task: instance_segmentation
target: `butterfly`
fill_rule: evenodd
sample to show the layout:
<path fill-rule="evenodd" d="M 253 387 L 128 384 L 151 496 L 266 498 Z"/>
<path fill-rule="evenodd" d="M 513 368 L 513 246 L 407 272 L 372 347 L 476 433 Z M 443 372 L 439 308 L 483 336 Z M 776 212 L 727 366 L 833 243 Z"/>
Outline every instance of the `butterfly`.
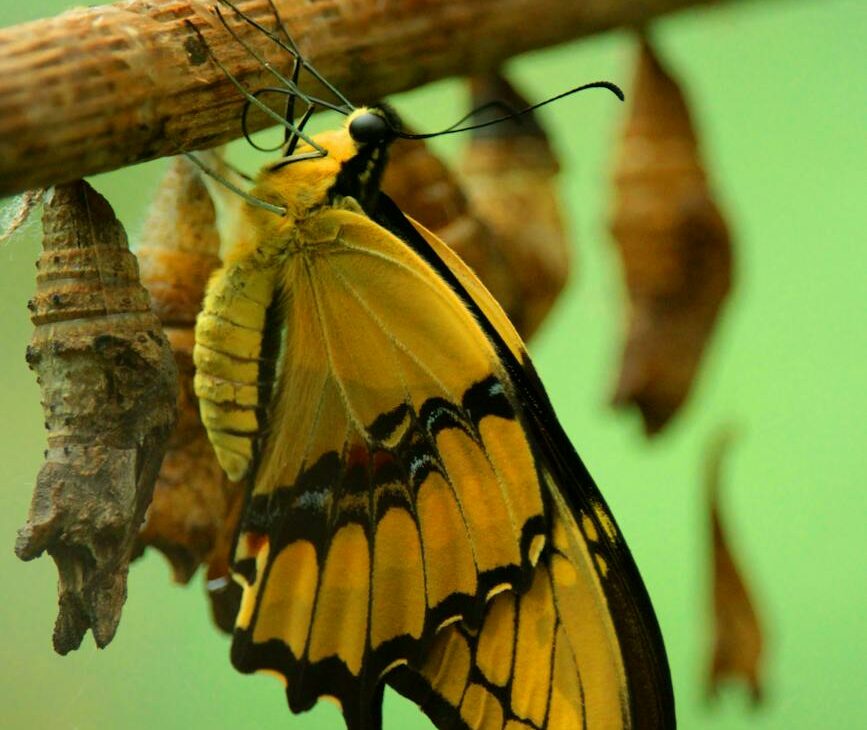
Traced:
<path fill-rule="evenodd" d="M 203 420 L 219 460 L 231 479 L 248 479 L 249 492 L 235 544 L 233 575 L 243 590 L 230 655 L 239 671 L 274 673 L 283 681 L 289 706 L 295 713 L 307 710 L 322 696 L 338 701 L 349 729 L 380 727 L 382 690 L 386 683 L 419 704 L 439 728 L 669 728 L 675 725 L 671 684 L 663 642 L 646 590 L 612 515 L 564 432 L 519 337 L 501 309 L 470 269 L 437 236 L 404 215 L 379 188 L 389 145 L 400 132 L 400 119 L 385 104 L 351 109 L 341 127 L 310 137 L 292 123 L 286 156 L 262 169 L 243 209 L 239 237 L 212 279 L 196 326 L 195 385 Z"/>

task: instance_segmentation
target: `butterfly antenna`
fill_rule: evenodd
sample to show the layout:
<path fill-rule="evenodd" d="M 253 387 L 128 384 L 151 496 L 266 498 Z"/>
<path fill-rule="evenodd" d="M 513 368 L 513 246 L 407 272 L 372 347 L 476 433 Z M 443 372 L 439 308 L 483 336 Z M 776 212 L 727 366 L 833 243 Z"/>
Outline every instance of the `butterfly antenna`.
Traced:
<path fill-rule="evenodd" d="M 284 41 L 278 34 L 272 31 L 242 11 L 230 0 L 218 0 L 220 4 L 227 6 L 240 18 L 261 32 L 279 47 L 294 56 L 309 73 L 339 100 L 344 107 L 341 111 L 345 114 L 355 109 L 354 105 L 332 84 L 311 65 L 300 52 L 297 46 L 285 27 L 272 0 L 267 0 L 277 21 L 278 26 L 288 41 Z"/>
<path fill-rule="evenodd" d="M 480 105 L 473 109 L 460 119 L 448 127 L 443 131 L 451 131 L 468 120 L 485 112 L 491 109 L 498 109 L 505 112 L 505 116 L 501 119 L 517 119 L 523 112 L 507 102 L 503 100 L 493 100 Z"/>
<path fill-rule="evenodd" d="M 298 82 L 301 65 L 299 61 L 299 54 L 293 54 L 293 66 L 291 79 L 285 76 L 232 29 L 218 6 L 215 6 L 215 11 L 221 23 L 237 42 L 287 89 L 290 93 L 286 95 L 284 118 L 287 122 L 294 123 L 296 97 L 300 97 L 309 103 L 306 97 L 299 89 Z M 247 128 L 247 118 L 251 102 L 247 101 L 242 112 L 242 129 L 245 139 L 256 149 L 266 152 L 271 152 L 279 149 L 282 145 L 272 148 L 264 148 L 252 141 Z M 285 126 L 283 145 L 289 145 L 293 139 L 296 145 L 298 137 L 295 130 Z M 278 27 L 285 31 L 277 15 Z M 254 93 L 257 98 L 261 90 Z M 303 129 L 303 125 L 296 129 Z M 272 9 L 276 11 L 272 4 Z"/>
<path fill-rule="evenodd" d="M 269 153 L 274 152 L 282 148 L 286 141 L 269 148 L 263 147 L 254 141 L 248 127 L 248 119 L 249 111 L 252 105 L 250 101 L 245 99 L 241 117 L 241 127 L 244 138 L 250 146 L 259 151 Z M 253 92 L 253 96 L 257 96 L 263 93 L 277 91 L 277 89 L 267 87 Z M 289 133 L 288 128 L 284 132 Z M 279 89 L 280 93 L 285 90 Z M 286 118 L 290 117 L 287 112 Z M 287 100 L 287 109 L 289 103 Z"/>
<path fill-rule="evenodd" d="M 296 134 L 288 135 L 285 141 L 285 148 L 286 146 L 285 156 L 291 157 L 298 143 L 299 138 Z M 302 116 L 298 124 L 298 129 L 303 129 L 306 125 L 315 110 L 315 106 L 311 103 Z"/>
<path fill-rule="evenodd" d="M 249 100 L 245 100 L 241 116 L 241 125 L 243 136 L 251 147 L 259 151 L 271 153 L 281 149 L 285 146 L 289 146 L 292 140 L 296 142 L 291 145 L 293 149 L 299 138 L 288 127 L 284 128 L 284 141 L 272 147 L 262 147 L 252 139 L 248 126 L 249 111 L 252 105 Z M 281 87 L 266 87 L 255 91 L 252 95 L 258 98 L 260 94 L 269 93 L 281 94 L 287 97 L 285 119 L 291 122 L 296 129 L 303 130 L 309 117 L 305 115 L 301 122 L 294 122 L 294 106 L 296 95 Z M 312 107 L 311 103 L 308 108 Z"/>
<path fill-rule="evenodd" d="M 598 81 L 579 86 L 547 99 L 519 110 L 515 110 L 505 102 L 489 102 L 472 111 L 459 121 L 438 132 L 423 134 L 408 134 L 394 130 L 397 136 L 407 139 L 427 139 L 445 135 L 469 131 L 494 125 L 509 120 L 519 120 L 521 116 L 528 114 L 537 109 L 558 100 L 581 91 L 596 88 L 603 88 L 609 90 L 622 102 L 625 98 L 623 92 L 617 85 L 606 81 Z M 461 127 L 462 122 L 494 106 L 499 106 L 512 111 L 500 117 L 473 125 Z"/>
<path fill-rule="evenodd" d="M 270 118 L 285 128 L 295 133 L 317 151 L 320 156 L 325 156 L 328 152 L 311 138 L 298 129 L 294 124 L 275 112 L 261 101 L 242 84 L 226 67 L 212 51 L 199 30 L 188 18 L 185 23 L 199 38 L 209 56 L 222 71 L 232 84 L 240 91 L 247 101 L 261 110 Z"/>

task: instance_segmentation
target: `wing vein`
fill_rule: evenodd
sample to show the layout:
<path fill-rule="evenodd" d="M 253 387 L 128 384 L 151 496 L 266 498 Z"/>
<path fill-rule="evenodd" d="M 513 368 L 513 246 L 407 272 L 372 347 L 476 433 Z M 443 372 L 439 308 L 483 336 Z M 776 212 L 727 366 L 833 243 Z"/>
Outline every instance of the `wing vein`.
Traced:
<path fill-rule="evenodd" d="M 434 373 L 411 352 L 407 346 L 396 338 L 373 311 L 368 302 L 356 290 L 341 272 L 334 269 L 334 274 L 343 284 L 346 289 L 378 326 L 390 342 L 396 355 L 396 349 L 400 349 L 429 376 L 453 403 L 459 403 L 460 399 L 446 387 Z M 436 455 L 445 482 L 449 487 L 460 515 L 466 538 L 472 552 L 473 561 L 478 576 L 479 570 L 476 550 L 463 504 L 452 479 L 439 456 L 439 451 L 434 440 L 425 428 L 420 430 L 432 451 Z M 416 275 L 418 273 L 398 261 L 378 252 L 350 245 L 341 240 L 345 247 L 365 254 L 378 257 Z M 395 356 L 396 366 L 399 371 L 404 391 L 408 396 L 408 389 L 399 364 Z M 411 492 L 413 509 L 417 520 L 415 497 Z M 423 540 L 420 539 L 420 543 L 423 552 Z M 425 584 L 427 587 L 427 575 L 425 574 Z M 410 398 L 409 405 L 413 405 Z"/>
<path fill-rule="evenodd" d="M 438 378 L 434 372 L 423 363 L 405 343 L 397 338 L 386 326 L 373 310 L 367 301 L 357 291 L 341 272 L 335 269 L 334 274 L 343 283 L 346 290 L 355 299 L 390 342 L 396 355 L 398 349 L 416 364 L 437 386 L 453 402 L 458 402 L 454 393 Z M 408 405 L 413 406 L 410 393 L 401 370 L 401 380 L 407 399 Z M 400 371 L 400 366 L 396 356 L 395 359 L 396 368 Z"/>
<path fill-rule="evenodd" d="M 330 334 L 324 317 L 321 296 L 310 268 L 310 261 L 304 258 L 305 271 L 313 294 L 314 306 L 318 323 L 322 332 L 329 366 L 334 376 L 334 381 L 340 394 L 350 420 L 360 433 L 365 433 L 366 429 L 353 409 L 344 384 L 335 367 L 334 354 Z"/>
<path fill-rule="evenodd" d="M 369 304 L 341 272 L 334 269 L 335 276 L 342 284 L 344 288 L 357 302 L 384 334 L 390 343 L 394 367 L 404 393 L 404 402 L 411 410 L 413 406 L 412 397 L 398 355 L 398 348 L 412 358 L 414 362 L 441 385 L 432 372 L 427 368 L 394 337 L 381 320 L 372 310 Z M 424 542 L 422 538 L 414 496 L 412 492 L 409 474 L 402 463 L 397 461 L 404 476 L 404 482 L 411 514 L 418 534 L 424 585 L 428 586 L 428 581 Z M 370 498 L 370 516 L 374 516 L 374 506 L 373 502 L 374 490 L 372 484 L 369 490 Z M 371 552 L 375 554 L 376 529 L 372 529 L 372 541 Z M 373 560 L 371 560 L 371 570 L 370 585 L 373 586 Z M 368 609 L 368 617 L 372 616 L 373 607 L 372 602 Z M 368 636 L 370 642 L 370 620 L 369 618 Z M 373 589 L 369 594 L 373 596 Z"/>
<path fill-rule="evenodd" d="M 430 285 L 430 278 L 437 280 L 443 280 L 432 268 L 430 277 L 426 277 L 417 270 L 403 262 L 381 251 L 372 249 L 362 246 L 351 244 L 342 239 L 337 239 L 341 246 L 348 250 L 353 251 L 359 254 L 379 259 L 400 269 L 409 274 L 415 279 L 422 283 L 452 310 L 459 309 L 465 311 L 465 306 L 445 281 L 442 282 L 447 289 L 447 293 L 440 290 Z M 428 263 L 419 257 L 424 266 L 431 268 Z M 488 340 L 487 335 L 483 335 L 484 339 Z"/>
<path fill-rule="evenodd" d="M 347 290 L 360 304 L 386 336 L 394 348 L 399 348 L 406 354 L 427 374 L 431 377 L 452 402 L 461 402 L 412 352 L 389 331 L 378 317 L 372 311 L 369 305 L 340 272 L 335 270 L 335 274 L 344 284 Z M 451 490 L 460 513 L 468 541 L 473 552 L 474 563 L 478 573 L 478 563 L 472 537 L 462 503 L 444 465 L 439 457 L 439 452 L 435 442 L 425 428 L 421 430 L 428 444 L 436 455 L 446 481 Z M 405 380 L 401 371 L 401 380 L 405 393 L 409 395 Z M 383 255 L 384 259 L 391 261 L 397 265 L 402 266 L 399 262 L 393 260 Z M 398 370 L 401 368 L 395 359 Z M 409 405 L 413 405 L 410 398 Z M 413 501 L 413 508 L 415 511 L 415 505 Z M 373 255 L 377 252 L 369 252 Z M 365 251 L 364 249 L 354 249 L 358 250 Z"/>

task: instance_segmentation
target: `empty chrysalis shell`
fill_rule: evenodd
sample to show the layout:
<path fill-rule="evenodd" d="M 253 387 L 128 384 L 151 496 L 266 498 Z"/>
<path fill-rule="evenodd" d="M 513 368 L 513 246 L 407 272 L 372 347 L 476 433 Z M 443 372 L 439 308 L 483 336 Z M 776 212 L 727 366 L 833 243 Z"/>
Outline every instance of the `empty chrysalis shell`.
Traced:
<path fill-rule="evenodd" d="M 731 252 L 728 229 L 709 191 L 686 101 L 675 80 L 665 71 L 647 41 L 642 41 L 629 117 L 624 128 L 615 169 L 616 198 L 611 225 L 621 259 L 629 301 L 627 333 L 614 403 L 621 406 L 635 405 L 640 410 L 648 434 L 662 429 L 687 397 L 723 301 L 731 285 Z"/>
<path fill-rule="evenodd" d="M 709 696 L 715 695 L 722 684 L 729 680 L 742 681 L 749 688 L 753 701 L 757 703 L 761 700 L 763 687 L 762 676 L 762 658 L 764 650 L 764 639 L 759 617 L 742 569 L 738 567 L 725 526 L 721 506 L 721 495 L 723 491 L 722 464 L 732 442 L 732 432 L 722 430 L 711 443 L 706 460 L 706 485 L 708 509 L 710 520 L 713 575 L 712 588 L 713 631 L 711 657 L 707 687 Z"/>
<path fill-rule="evenodd" d="M 473 132 L 464 150 L 458 173 L 453 173 L 422 141 L 398 139 L 391 147 L 390 160 L 383 179 L 383 188 L 402 209 L 441 237 L 472 268 L 501 305 L 525 341 L 536 331 L 565 283 L 568 274 L 570 253 L 563 227 L 556 183 L 558 167 L 543 130 L 531 116 L 525 114 L 519 122 L 505 121 Z M 473 107 L 495 100 L 504 101 L 513 108 L 523 108 L 527 104 L 499 74 L 472 79 Z M 501 117 L 504 109 L 496 108 L 493 113 Z M 472 121 L 484 121 L 481 115 Z"/>
<path fill-rule="evenodd" d="M 174 424 L 177 376 L 169 346 L 149 305 L 147 292 L 140 284 L 135 257 L 128 251 L 126 235 L 107 202 L 83 180 L 50 189 L 45 195 L 43 217 L 43 252 L 37 264 L 37 291 L 29 306 L 35 329 L 26 358 L 40 385 L 48 439 L 47 458 L 39 473 L 27 524 L 20 530 L 15 552 L 26 561 L 48 550 L 59 570 L 59 612 L 54 634 L 55 649 L 62 654 L 78 647 L 87 629 L 91 628 L 98 646 L 105 646 L 115 633 L 126 594 L 127 572 L 138 530 L 148 505 L 168 435 Z"/>
<path fill-rule="evenodd" d="M 153 307 L 163 322 L 179 370 L 178 423 L 171 436 L 140 538 L 141 548 L 151 545 L 165 554 L 173 568 L 175 581 L 187 583 L 201 563 L 209 563 L 208 579 L 216 615 L 230 614 L 217 622 L 225 629 L 234 622 L 234 609 L 221 607 L 221 593 L 232 590 L 233 584 L 227 579 L 231 540 L 243 491 L 238 483 L 230 482 L 219 465 L 200 419 L 198 402 L 193 390 L 194 368 L 192 358 L 195 320 L 200 309 L 208 277 L 220 264 L 220 245 L 213 202 L 197 168 L 184 157 L 177 157 L 172 162 L 157 191 L 137 249 L 143 281 L 151 293 Z"/>
<path fill-rule="evenodd" d="M 514 303 L 505 309 L 525 340 L 535 332 L 547 315 L 566 283 L 570 270 L 571 248 L 565 228 L 557 181 L 559 166 L 544 129 L 531 113 L 515 119 L 474 130 L 459 165 L 460 178 L 471 204 L 493 233 L 497 248 L 512 276 Z M 529 104 L 500 74 L 476 76 L 471 81 L 473 108 L 495 101 L 506 102 L 512 109 L 523 109 Z M 490 113 L 502 117 L 503 109 L 494 107 Z"/>

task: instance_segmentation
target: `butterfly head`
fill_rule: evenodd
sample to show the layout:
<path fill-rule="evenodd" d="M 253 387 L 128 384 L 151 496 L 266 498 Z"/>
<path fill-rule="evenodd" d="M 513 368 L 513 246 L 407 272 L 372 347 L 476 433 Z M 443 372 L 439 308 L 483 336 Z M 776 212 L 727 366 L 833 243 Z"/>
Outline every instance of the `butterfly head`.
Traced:
<path fill-rule="evenodd" d="M 344 128 L 353 148 L 352 153 L 343 160 L 332 194 L 353 197 L 368 211 L 375 204 L 382 176 L 388 157 L 388 148 L 400 132 L 401 124 L 399 117 L 392 108 L 384 104 L 359 108 L 347 117 Z"/>
<path fill-rule="evenodd" d="M 396 112 L 389 105 L 381 104 L 376 106 L 359 108 L 347 117 L 345 124 L 347 132 L 360 150 L 365 148 L 387 146 L 395 139 L 401 128 L 401 122 Z"/>
<path fill-rule="evenodd" d="M 286 222 L 302 217 L 310 204 L 324 199 L 353 198 L 369 213 L 375 205 L 381 179 L 387 160 L 388 148 L 400 131 L 401 123 L 397 114 L 387 105 L 379 104 L 375 106 L 358 108 L 349 115 L 341 127 L 315 135 L 312 140 L 326 153 L 322 156 L 313 155 L 314 148 L 303 142 L 295 149 L 298 161 L 288 165 L 285 159 L 265 167 L 260 174 L 254 195 L 287 210 Z"/>

